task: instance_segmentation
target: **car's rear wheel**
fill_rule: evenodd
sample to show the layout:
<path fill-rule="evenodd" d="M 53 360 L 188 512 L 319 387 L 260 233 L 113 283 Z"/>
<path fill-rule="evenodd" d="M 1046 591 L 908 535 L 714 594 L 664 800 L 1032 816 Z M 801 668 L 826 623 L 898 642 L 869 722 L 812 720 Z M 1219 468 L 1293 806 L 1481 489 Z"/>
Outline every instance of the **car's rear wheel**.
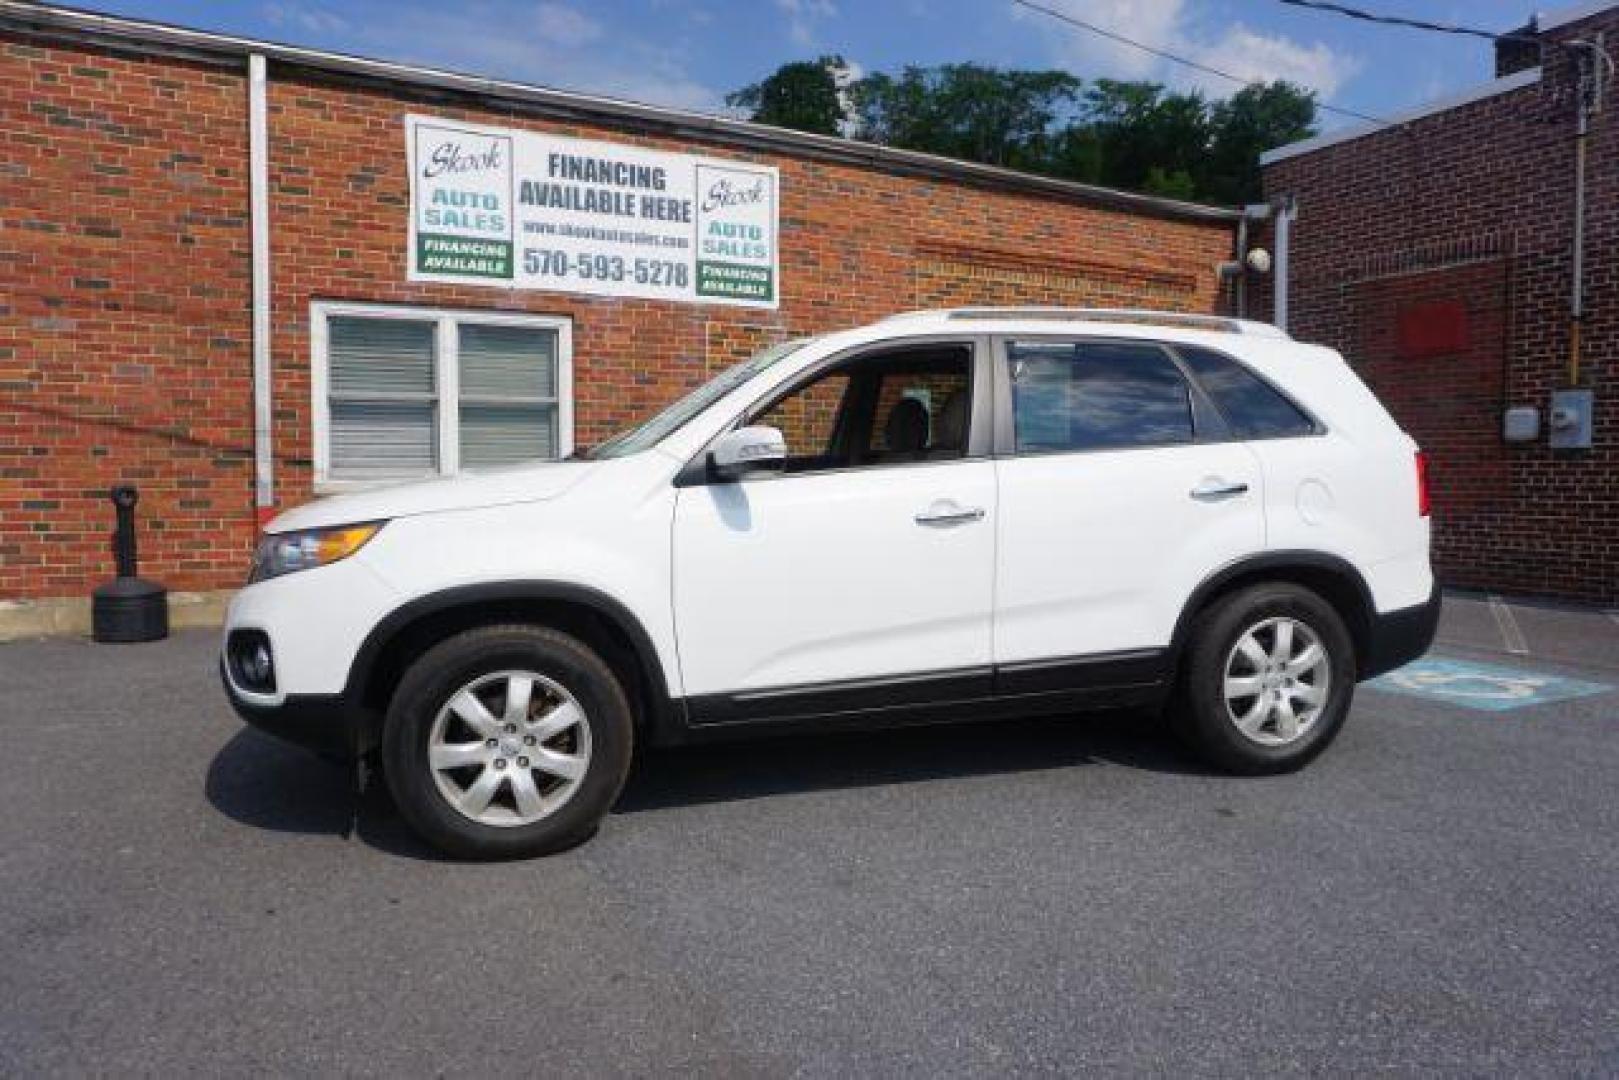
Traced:
<path fill-rule="evenodd" d="M 1248 774 L 1274 773 L 1298 768 L 1325 749 L 1341 728 L 1352 701 L 1356 667 L 1353 642 L 1338 612 L 1317 593 L 1286 582 L 1247 587 L 1219 600 L 1198 616 L 1191 629 L 1173 717 L 1177 731 L 1198 755 L 1221 769 Z"/>
<path fill-rule="evenodd" d="M 384 776 L 403 816 L 424 839 L 447 854 L 472 858 L 520 857 L 551 853 L 579 843 L 594 832 L 618 795 L 630 764 L 633 725 L 625 693 L 606 664 L 578 640 L 544 627 L 516 625 L 480 628 L 452 637 L 429 650 L 408 669 L 393 697 L 383 731 Z"/>

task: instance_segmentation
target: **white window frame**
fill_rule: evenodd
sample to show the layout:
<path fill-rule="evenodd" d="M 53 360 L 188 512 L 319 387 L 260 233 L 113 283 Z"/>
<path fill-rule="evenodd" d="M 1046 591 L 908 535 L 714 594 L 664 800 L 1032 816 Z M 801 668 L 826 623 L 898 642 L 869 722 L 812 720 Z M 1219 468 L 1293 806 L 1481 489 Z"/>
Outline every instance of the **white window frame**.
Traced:
<path fill-rule="evenodd" d="M 343 479 L 330 476 L 329 319 L 335 317 L 383 318 L 435 322 L 435 388 L 437 396 L 438 471 L 423 476 L 458 474 L 460 393 L 457 325 L 495 325 L 554 331 L 557 335 L 557 453 L 564 458 L 574 450 L 574 402 L 571 334 L 572 321 L 569 317 L 464 309 L 356 302 L 311 301 L 310 309 L 310 357 L 313 434 L 314 487 L 317 494 L 363 489 L 411 478 L 406 476 L 374 479 Z"/>

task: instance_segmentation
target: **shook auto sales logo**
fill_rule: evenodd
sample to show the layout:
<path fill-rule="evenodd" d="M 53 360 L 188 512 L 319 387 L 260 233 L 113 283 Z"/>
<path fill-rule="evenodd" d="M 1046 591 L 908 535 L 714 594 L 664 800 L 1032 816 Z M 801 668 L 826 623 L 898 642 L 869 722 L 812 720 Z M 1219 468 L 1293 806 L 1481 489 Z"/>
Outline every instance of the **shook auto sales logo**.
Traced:
<path fill-rule="evenodd" d="M 775 174 L 743 168 L 701 164 L 696 168 L 700 198 L 699 209 L 696 293 L 702 297 L 731 298 L 774 303 L 776 295 L 774 239 L 775 235 L 774 189 Z"/>
<path fill-rule="evenodd" d="M 767 177 L 757 176 L 751 183 L 739 185 L 729 178 L 722 178 L 711 184 L 706 193 L 701 209 L 703 213 L 710 213 L 718 209 L 761 204 L 765 204 L 767 192 Z"/>
<path fill-rule="evenodd" d="M 423 172 L 424 177 L 430 179 L 449 174 L 459 175 L 503 168 L 505 163 L 501 138 L 491 136 L 481 149 L 467 148 L 459 141 L 454 140 L 441 143 L 431 149 L 428 154 L 428 162 Z"/>
<path fill-rule="evenodd" d="M 424 124 L 415 128 L 415 215 L 417 268 L 421 272 L 512 280 L 515 263 L 511 206 L 512 176 L 512 150 L 510 136 Z"/>

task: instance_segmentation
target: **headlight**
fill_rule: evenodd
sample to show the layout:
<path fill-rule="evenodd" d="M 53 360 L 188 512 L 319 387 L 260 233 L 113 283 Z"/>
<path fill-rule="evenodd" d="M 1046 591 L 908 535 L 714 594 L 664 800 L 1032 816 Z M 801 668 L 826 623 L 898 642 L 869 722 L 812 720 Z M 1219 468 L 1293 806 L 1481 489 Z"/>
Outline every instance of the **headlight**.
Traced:
<path fill-rule="evenodd" d="M 367 543 L 381 529 L 383 521 L 271 535 L 263 539 L 255 554 L 248 583 L 259 582 L 287 574 L 333 563 L 351 555 Z"/>

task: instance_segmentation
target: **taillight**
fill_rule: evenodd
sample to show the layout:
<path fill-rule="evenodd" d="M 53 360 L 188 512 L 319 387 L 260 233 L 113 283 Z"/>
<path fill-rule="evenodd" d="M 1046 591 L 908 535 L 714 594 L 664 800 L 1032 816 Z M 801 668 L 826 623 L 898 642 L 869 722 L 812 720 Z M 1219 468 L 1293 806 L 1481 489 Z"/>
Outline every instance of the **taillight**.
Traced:
<path fill-rule="evenodd" d="M 1428 458 L 1424 452 L 1419 450 L 1415 454 L 1415 464 L 1417 487 L 1417 496 L 1419 516 L 1426 517 L 1430 515 L 1430 500 Z"/>

